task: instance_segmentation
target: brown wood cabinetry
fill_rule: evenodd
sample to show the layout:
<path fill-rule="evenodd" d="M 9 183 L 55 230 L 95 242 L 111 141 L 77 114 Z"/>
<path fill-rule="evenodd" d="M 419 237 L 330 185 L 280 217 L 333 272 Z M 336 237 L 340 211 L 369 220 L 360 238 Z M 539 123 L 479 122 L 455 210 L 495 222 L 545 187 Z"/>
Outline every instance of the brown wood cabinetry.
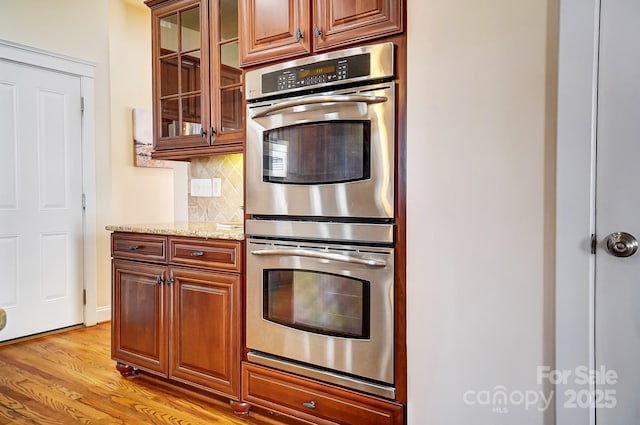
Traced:
<path fill-rule="evenodd" d="M 277 372 L 271 369 L 243 362 L 242 371 L 243 385 L 242 396 L 244 401 L 292 417 L 311 423 L 324 425 L 335 424 L 398 425 L 404 424 L 404 410 L 401 404 L 324 384 L 283 372 Z"/>
<path fill-rule="evenodd" d="M 112 358 L 129 366 L 137 367 L 158 375 L 166 376 L 168 355 L 167 344 L 168 330 L 166 324 L 166 317 L 168 317 L 167 292 L 163 286 L 158 283 L 158 279 L 165 274 L 166 266 L 142 263 L 126 260 L 114 259 L 112 263 L 112 354 Z M 131 369 L 125 375 L 131 374 Z"/>
<path fill-rule="evenodd" d="M 173 280 L 171 301 L 172 309 L 169 351 L 170 363 L 169 378 L 177 380 L 209 390 L 210 389 L 236 399 L 239 393 L 240 329 L 241 318 L 237 313 L 240 308 L 239 290 L 240 286 L 240 275 L 231 275 L 209 271 L 193 270 L 181 267 L 169 267 L 169 273 Z"/>
<path fill-rule="evenodd" d="M 240 396 L 241 327 L 241 242 L 115 232 L 112 236 L 112 292 L 113 298 L 112 327 L 112 358 L 118 362 L 118 368 L 125 377 L 138 369 L 237 400 Z"/>
<path fill-rule="evenodd" d="M 240 10 L 241 24 L 244 32 L 241 41 L 241 65 L 247 66 L 314 53 L 403 32 L 404 0 L 240 0 Z"/>
<path fill-rule="evenodd" d="M 152 9 L 152 48 L 154 116 L 154 158 L 184 160 L 194 157 L 221 153 L 242 152 L 244 138 L 243 99 L 242 95 L 243 75 L 239 65 L 238 0 L 147 0 L 146 4 Z"/>

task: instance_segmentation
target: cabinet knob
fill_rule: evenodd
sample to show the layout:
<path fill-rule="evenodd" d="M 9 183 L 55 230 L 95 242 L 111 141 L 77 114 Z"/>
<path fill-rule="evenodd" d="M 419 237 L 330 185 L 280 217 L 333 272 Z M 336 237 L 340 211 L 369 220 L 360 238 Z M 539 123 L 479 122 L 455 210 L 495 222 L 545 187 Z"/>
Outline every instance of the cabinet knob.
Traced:
<path fill-rule="evenodd" d="M 299 42 L 300 40 L 304 38 L 304 36 L 300 28 L 297 28 L 295 34 L 295 40 Z"/>
<path fill-rule="evenodd" d="M 156 280 L 158 285 L 160 285 L 164 282 L 164 278 L 163 280 L 162 276 L 158 275 L 160 276 L 157 276 L 157 280 Z"/>
<path fill-rule="evenodd" d="M 129 247 L 130 252 L 131 251 L 135 251 L 139 249 L 140 247 L 137 245 L 133 245 Z"/>
<path fill-rule="evenodd" d="M 320 37 L 322 34 L 322 30 L 315 24 L 314 23 L 313 29 L 313 33 L 315 38 L 320 38 Z"/>

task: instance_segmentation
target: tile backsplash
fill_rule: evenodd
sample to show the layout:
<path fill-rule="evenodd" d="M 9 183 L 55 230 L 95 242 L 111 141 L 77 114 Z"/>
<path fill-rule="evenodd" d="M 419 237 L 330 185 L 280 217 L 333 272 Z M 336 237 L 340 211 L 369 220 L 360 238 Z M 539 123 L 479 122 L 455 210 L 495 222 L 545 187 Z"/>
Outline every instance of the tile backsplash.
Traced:
<path fill-rule="evenodd" d="M 191 187 L 191 179 L 216 178 L 221 178 L 221 197 L 192 197 L 189 189 L 188 204 L 188 213 L 189 221 L 206 222 L 229 222 L 242 221 L 244 213 L 243 208 L 243 154 L 230 154 L 198 158 L 191 160 L 189 168 L 189 188 Z"/>

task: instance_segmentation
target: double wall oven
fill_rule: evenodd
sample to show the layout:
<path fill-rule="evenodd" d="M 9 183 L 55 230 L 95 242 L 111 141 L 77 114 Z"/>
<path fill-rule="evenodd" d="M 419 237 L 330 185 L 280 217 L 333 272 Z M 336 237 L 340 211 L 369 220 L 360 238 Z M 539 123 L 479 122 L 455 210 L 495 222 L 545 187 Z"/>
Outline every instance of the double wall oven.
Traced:
<path fill-rule="evenodd" d="M 251 361 L 394 399 L 394 261 L 395 111 L 394 52 L 392 42 L 318 55 L 247 72 L 246 201 L 247 273 L 246 343 Z"/>

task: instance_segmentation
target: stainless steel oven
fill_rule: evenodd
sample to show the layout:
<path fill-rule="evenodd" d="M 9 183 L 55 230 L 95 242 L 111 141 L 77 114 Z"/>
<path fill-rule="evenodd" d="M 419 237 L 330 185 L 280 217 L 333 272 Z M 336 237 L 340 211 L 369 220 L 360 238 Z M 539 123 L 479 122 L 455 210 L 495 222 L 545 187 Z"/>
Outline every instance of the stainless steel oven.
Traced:
<path fill-rule="evenodd" d="M 389 398 L 395 398 L 394 361 L 394 287 L 395 87 L 392 43 L 383 43 L 315 56 L 251 71 L 245 75 L 247 93 L 246 180 L 245 210 L 251 218 L 246 223 L 246 344 L 250 361 Z"/>
<path fill-rule="evenodd" d="M 350 223 L 248 220 L 246 231 L 252 235 L 246 242 L 247 267 L 246 342 L 250 351 L 249 360 L 375 394 L 393 398 L 394 389 L 394 250 L 392 246 L 393 226 L 387 224 Z M 353 240 L 354 235 L 361 235 L 361 240 Z M 301 234 L 306 234 L 305 240 L 299 240 Z"/>
<path fill-rule="evenodd" d="M 246 173 L 246 212 L 252 214 L 321 217 L 391 218 L 394 214 L 395 90 L 393 79 L 393 43 L 383 44 L 334 52 L 251 71 L 246 74 L 247 100 Z"/>

